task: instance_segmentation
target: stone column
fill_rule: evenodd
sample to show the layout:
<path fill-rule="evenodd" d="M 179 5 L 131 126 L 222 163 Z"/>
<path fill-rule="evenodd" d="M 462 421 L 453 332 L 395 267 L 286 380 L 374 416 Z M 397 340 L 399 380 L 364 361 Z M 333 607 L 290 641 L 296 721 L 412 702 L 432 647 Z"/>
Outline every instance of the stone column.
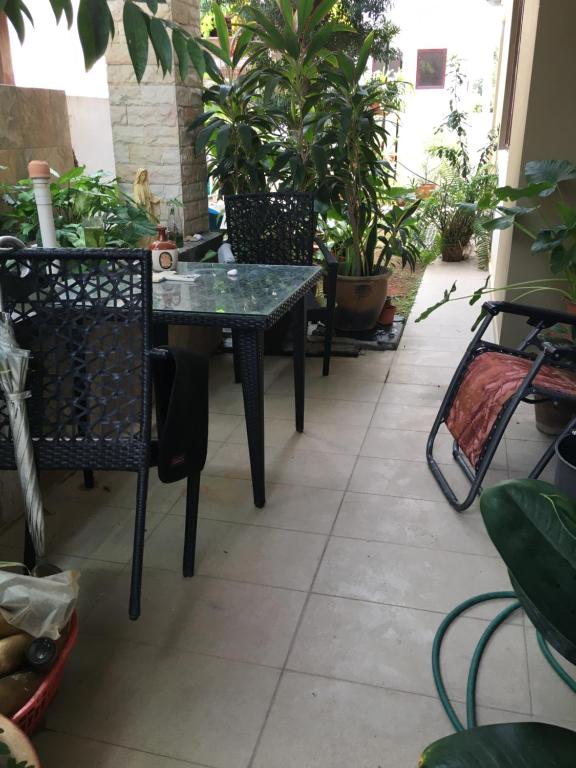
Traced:
<path fill-rule="evenodd" d="M 114 0 L 110 4 L 116 27 L 116 34 L 107 54 L 108 78 L 116 171 L 126 191 L 131 194 L 134 176 L 138 168 L 146 168 L 149 172 L 151 190 L 162 202 L 160 213 L 162 219 L 166 220 L 168 199 L 177 198 L 183 203 L 184 235 L 208 230 L 205 159 L 194 157 L 193 143 L 185 128 L 201 110 L 201 84 L 195 72 L 189 74 L 185 82 L 180 79 L 176 66 L 164 77 L 157 67 L 154 53 L 150 44 L 149 63 L 140 84 L 136 81 L 128 53 L 122 21 L 123 0 Z M 198 36 L 200 19 L 199 0 L 169 0 L 159 6 L 158 14 L 179 24 L 193 34 Z"/>

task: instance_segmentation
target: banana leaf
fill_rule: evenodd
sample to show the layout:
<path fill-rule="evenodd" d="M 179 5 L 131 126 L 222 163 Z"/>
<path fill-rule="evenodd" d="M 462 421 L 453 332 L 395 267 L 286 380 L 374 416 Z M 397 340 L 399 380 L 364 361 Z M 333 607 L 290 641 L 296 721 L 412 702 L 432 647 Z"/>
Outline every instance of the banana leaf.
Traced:
<path fill-rule="evenodd" d="M 573 768 L 575 764 L 576 746 L 576 733 L 563 728 L 539 723 L 513 723 L 479 727 L 455 734 L 435 742 L 425 749 L 418 764 L 419 768 Z"/>
<path fill-rule="evenodd" d="M 560 492 L 555 486 L 541 481 L 527 479 L 504 482 L 485 491 L 481 498 L 481 511 L 488 533 L 508 568 L 512 584 L 530 620 L 554 648 L 572 663 L 576 663 L 576 517 L 576 501 Z"/>

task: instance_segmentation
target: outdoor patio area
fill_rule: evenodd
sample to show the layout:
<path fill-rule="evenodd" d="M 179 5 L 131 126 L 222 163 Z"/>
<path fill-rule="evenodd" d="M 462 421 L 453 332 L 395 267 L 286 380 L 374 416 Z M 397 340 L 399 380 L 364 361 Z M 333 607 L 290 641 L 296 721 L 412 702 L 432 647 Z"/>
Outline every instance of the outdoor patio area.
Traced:
<path fill-rule="evenodd" d="M 183 765 L 216 768 L 411 768 L 426 745 L 452 730 L 436 696 L 431 671 L 431 644 L 442 617 L 458 603 L 478 593 L 511 588 L 505 567 L 489 540 L 477 507 L 459 515 L 446 504 L 425 463 L 425 441 L 445 388 L 467 344 L 477 309 L 462 301 L 445 307 L 422 324 L 408 323 L 399 351 L 333 359 L 330 377 L 320 375 L 321 359 L 308 359 L 305 433 L 294 433 L 291 359 L 266 358 L 267 507 L 253 506 L 240 385 L 234 384 L 231 354 L 213 359 L 210 388 L 210 454 L 202 479 L 196 576 L 190 580 L 181 577 L 184 484 L 162 485 L 151 473 L 142 614 L 138 622 L 128 621 L 129 564 L 133 531 L 134 478 L 126 473 L 96 473 L 97 488 L 84 491 L 80 474 L 47 477 L 49 561 L 82 571 L 79 639 L 43 732 L 34 738 L 43 764 L 60 768 L 176 768 Z M 538 650 L 534 628 L 518 613 L 495 636 L 482 665 L 478 690 L 480 723 L 539 720 L 576 727 L 576 699 L 548 666 Z M 526 475 L 545 446 L 528 405 L 514 417 L 487 483 Z M 463 712 L 468 660 L 496 605 L 471 611 L 448 636 L 445 660 L 450 695 Z M 457 278 L 459 288 L 476 288 L 483 278 L 472 263 L 434 263 L 426 271 L 411 318 L 434 301 Z M 20 560 L 22 528 L 19 523 L 1 533 L 2 558 Z M 451 440 L 444 435 L 438 449 L 451 462 Z M 447 469 L 458 483 L 459 468 Z"/>

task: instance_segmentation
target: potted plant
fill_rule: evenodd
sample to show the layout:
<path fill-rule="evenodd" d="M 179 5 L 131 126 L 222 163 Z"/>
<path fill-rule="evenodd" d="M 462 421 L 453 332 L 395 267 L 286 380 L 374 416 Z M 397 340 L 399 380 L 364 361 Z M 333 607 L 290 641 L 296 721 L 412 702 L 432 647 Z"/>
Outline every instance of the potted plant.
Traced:
<path fill-rule="evenodd" d="M 392 172 L 391 166 L 383 159 L 387 133 L 382 121 L 378 120 L 376 104 L 387 104 L 387 82 L 373 80 L 363 84 L 362 79 L 373 40 L 372 34 L 365 39 L 356 62 L 342 51 L 336 54 L 336 64 L 327 65 L 323 74 L 327 90 L 322 101 L 321 116 L 317 122 L 318 148 L 319 177 L 322 181 L 318 191 L 319 200 L 326 202 L 333 217 L 345 223 L 343 248 L 338 254 L 340 261 L 337 290 L 336 326 L 344 330 L 366 330 L 374 327 L 382 310 L 386 296 L 390 262 L 396 244 L 406 245 L 406 253 L 399 254 L 405 264 L 418 256 L 409 244 L 407 223 L 420 201 L 403 208 L 392 197 L 386 200 L 386 192 Z M 402 195 L 406 197 L 408 190 L 402 190 Z"/>

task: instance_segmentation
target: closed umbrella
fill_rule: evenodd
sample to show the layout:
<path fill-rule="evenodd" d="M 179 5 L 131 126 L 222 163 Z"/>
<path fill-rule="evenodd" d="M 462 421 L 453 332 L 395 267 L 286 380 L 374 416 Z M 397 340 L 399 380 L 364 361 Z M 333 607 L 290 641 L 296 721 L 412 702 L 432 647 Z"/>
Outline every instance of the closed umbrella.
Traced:
<path fill-rule="evenodd" d="M 0 291 L 0 388 L 4 394 L 10 422 L 16 464 L 24 499 L 27 525 L 37 556 L 43 556 L 45 548 L 45 535 L 44 512 L 41 496 L 25 399 L 30 397 L 30 391 L 26 390 L 26 382 L 31 352 L 19 347 L 15 339 L 9 313 L 5 312 Z M 14 238 L 0 238 L 0 254 L 15 247 L 24 248 L 24 244 Z"/>

